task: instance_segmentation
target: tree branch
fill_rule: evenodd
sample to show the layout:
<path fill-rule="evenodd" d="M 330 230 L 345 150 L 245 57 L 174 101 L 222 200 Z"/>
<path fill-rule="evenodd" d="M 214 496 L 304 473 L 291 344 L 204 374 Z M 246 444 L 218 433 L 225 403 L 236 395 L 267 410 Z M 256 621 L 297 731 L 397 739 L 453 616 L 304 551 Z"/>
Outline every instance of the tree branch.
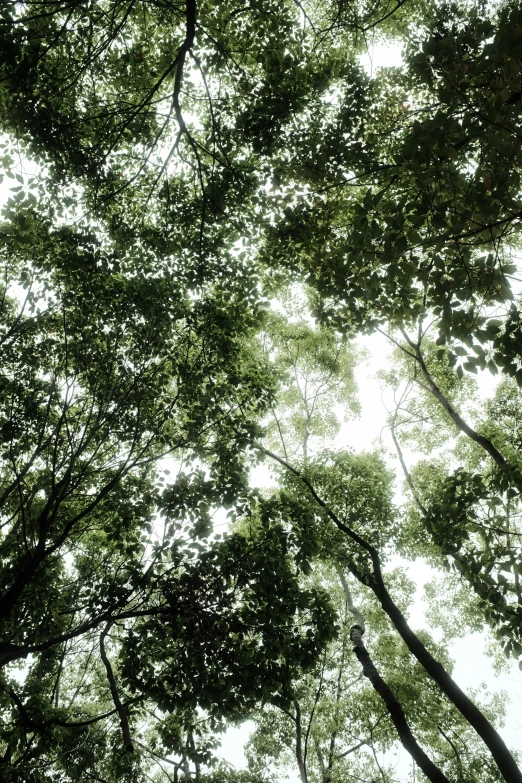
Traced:
<path fill-rule="evenodd" d="M 296 757 L 298 765 L 300 777 L 302 783 L 307 783 L 307 776 L 306 767 L 303 756 L 302 739 L 301 709 L 298 700 L 294 697 L 294 705 L 296 713 Z"/>
<path fill-rule="evenodd" d="M 118 694 L 116 682 L 110 662 L 106 654 L 104 641 L 111 627 L 111 623 L 109 621 L 100 637 L 100 652 L 101 658 L 105 666 L 112 698 L 119 717 L 122 731 L 124 746 L 131 753 L 134 749 L 127 714 Z"/>
<path fill-rule="evenodd" d="M 364 634 L 365 626 L 364 619 L 360 611 L 354 606 L 352 596 L 342 569 L 336 564 L 336 569 L 342 585 L 345 596 L 347 608 L 354 616 L 357 624 L 361 629 Z"/>
<path fill-rule="evenodd" d="M 403 709 L 390 688 L 378 672 L 362 640 L 363 632 L 359 625 L 354 625 L 349 633 L 354 645 L 354 652 L 362 666 L 364 675 L 368 678 L 375 690 L 384 702 L 399 736 L 402 744 L 429 780 L 433 783 L 450 783 L 442 772 L 431 760 L 418 744 L 410 729 Z"/>
<path fill-rule="evenodd" d="M 416 505 L 424 516 L 427 517 L 428 515 L 427 511 L 418 496 L 410 473 L 406 465 L 401 448 L 395 433 L 397 411 L 396 411 L 391 428 L 391 434 L 402 469 L 406 480 L 411 492 Z"/>
<path fill-rule="evenodd" d="M 187 134 L 187 128 L 182 114 L 179 100 L 180 94 L 183 71 L 186 55 L 191 51 L 195 38 L 196 19 L 197 11 L 195 0 L 186 0 L 186 35 L 184 40 L 178 51 L 174 88 L 172 99 L 176 116 L 181 132 Z"/>
<path fill-rule="evenodd" d="M 433 379 L 425 363 L 418 344 L 413 343 L 405 331 L 401 329 L 403 336 L 415 353 L 415 359 L 418 364 L 425 379 L 429 392 L 436 398 L 458 429 L 483 448 L 500 467 L 505 467 L 506 461 L 503 456 L 488 438 L 478 433 L 466 423 L 437 385 Z"/>

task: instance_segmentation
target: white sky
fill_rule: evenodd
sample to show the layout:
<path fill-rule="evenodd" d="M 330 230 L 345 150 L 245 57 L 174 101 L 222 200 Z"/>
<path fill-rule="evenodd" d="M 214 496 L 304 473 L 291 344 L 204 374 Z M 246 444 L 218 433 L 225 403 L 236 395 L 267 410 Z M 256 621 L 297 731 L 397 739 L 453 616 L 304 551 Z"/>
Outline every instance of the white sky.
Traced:
<path fill-rule="evenodd" d="M 371 44 L 365 53 L 358 58 L 361 64 L 371 77 L 381 67 L 400 66 L 402 63 L 402 57 L 401 53 L 402 47 L 400 44 L 387 44 L 380 43 L 376 44 Z"/>

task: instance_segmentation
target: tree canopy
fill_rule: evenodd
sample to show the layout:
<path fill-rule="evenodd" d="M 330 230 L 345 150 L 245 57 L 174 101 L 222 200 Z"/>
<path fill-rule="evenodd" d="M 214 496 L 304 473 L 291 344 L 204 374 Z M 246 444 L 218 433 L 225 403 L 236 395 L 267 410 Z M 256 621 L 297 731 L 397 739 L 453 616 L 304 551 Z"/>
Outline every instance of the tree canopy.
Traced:
<path fill-rule="evenodd" d="M 451 640 L 470 631 L 486 632 L 491 656 L 522 662 L 522 299 L 520 295 L 522 6 L 515 0 L 428 3 L 423 0 L 262 0 L 256 3 L 153 0 L 0 0 L 0 145 L 3 204 L 0 221 L 0 780 L 33 783 L 179 783 L 275 783 L 291 768 L 303 783 L 430 781 L 434 783 L 522 783 L 522 748 L 509 748 L 502 737 L 503 702 L 492 693 L 464 690 L 452 676 Z M 386 423 L 393 452 L 370 441 L 356 451 L 346 435 L 366 392 L 357 386 L 361 334 L 386 338 L 393 358 L 374 369 L 393 402 Z M 221 734 L 249 718 L 253 723 L 245 770 L 232 770 L 216 755 Z M 408 571 L 416 559 L 435 576 L 426 589 L 430 630 L 416 630 L 409 614 L 417 588 Z M 375 44 L 402 50 L 402 65 L 365 69 L 364 55 Z M 400 745 L 411 758 L 411 775 L 394 767 L 391 754 Z M 483 395 L 485 376 L 496 376 L 491 395 Z"/>

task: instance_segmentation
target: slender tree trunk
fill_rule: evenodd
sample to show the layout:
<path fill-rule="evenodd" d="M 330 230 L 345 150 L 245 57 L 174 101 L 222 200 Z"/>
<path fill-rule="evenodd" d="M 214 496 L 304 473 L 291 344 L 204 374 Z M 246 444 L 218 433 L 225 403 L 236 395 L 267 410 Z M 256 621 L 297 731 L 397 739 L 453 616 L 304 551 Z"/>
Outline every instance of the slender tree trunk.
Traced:
<path fill-rule="evenodd" d="M 326 783 L 327 777 L 326 765 L 320 744 L 316 737 L 313 733 L 312 736 L 316 753 L 319 763 L 323 780 L 323 783 Z"/>
<path fill-rule="evenodd" d="M 121 729 L 125 748 L 130 752 L 134 751 L 134 747 L 130 731 L 129 721 L 124 707 L 119 697 L 116 682 L 110 662 L 106 654 L 104 641 L 110 629 L 110 624 L 109 622 L 100 637 L 100 655 L 105 666 L 110 689 L 112 698 L 120 720 Z"/>
<path fill-rule="evenodd" d="M 196 749 L 193 732 L 191 728 L 188 734 L 187 738 L 190 749 L 195 753 Z M 196 761 L 194 762 L 195 768 L 195 780 L 198 781 L 200 780 L 201 767 L 200 762 Z"/>
<path fill-rule="evenodd" d="M 393 601 L 381 578 L 369 585 L 379 599 L 382 607 L 414 656 L 436 682 L 445 694 L 477 732 L 489 749 L 507 783 L 522 783 L 522 774 L 505 743 L 501 737 L 484 715 L 462 690 L 444 668 L 441 663 L 434 658 L 411 629 L 402 613 Z"/>
<path fill-rule="evenodd" d="M 431 783 L 450 783 L 445 775 L 431 760 L 418 744 L 410 729 L 402 707 L 389 687 L 378 672 L 367 650 L 362 641 L 362 629 L 357 624 L 351 628 L 350 636 L 354 644 L 354 652 L 361 663 L 364 675 L 369 679 L 372 685 L 384 702 L 403 746 L 412 757 Z"/>
<path fill-rule="evenodd" d="M 339 724 L 339 706 L 342 690 L 341 683 L 345 657 L 345 643 L 343 639 L 341 663 L 339 667 L 336 691 L 336 695 L 334 719 L 334 728 L 331 734 L 328 759 L 327 771 L 324 779 L 324 783 L 331 783 L 333 774 L 335 753 Z"/>
<path fill-rule="evenodd" d="M 467 697 L 439 663 L 434 659 L 428 660 L 429 653 L 409 627 L 404 617 L 389 595 L 385 596 L 385 589 L 383 585 L 381 604 L 413 654 L 425 667 L 428 672 L 478 733 L 490 750 L 505 780 L 515 783 L 522 783 L 522 774 L 502 739 L 472 702 Z M 410 474 L 405 463 L 401 449 L 392 426 L 391 432 L 404 473 L 416 504 L 423 515 L 427 517 L 427 511 L 418 497 Z M 456 560 L 460 559 L 456 553 L 452 553 L 452 557 Z"/>
<path fill-rule="evenodd" d="M 354 651 L 362 666 L 364 675 L 369 679 L 373 687 L 383 700 L 394 724 L 400 739 L 404 747 L 432 783 L 449 783 L 443 773 L 430 759 L 418 744 L 409 727 L 402 707 L 387 684 L 379 674 L 362 640 L 365 629 L 364 616 L 354 604 L 351 592 L 344 574 L 341 568 L 337 567 L 337 571 L 340 578 L 345 596 L 347 608 L 355 618 L 356 624 L 351 628 L 350 638 L 354 644 Z"/>
<path fill-rule="evenodd" d="M 335 708 L 334 717 L 334 728 L 330 736 L 330 743 L 327 768 L 323 772 L 323 783 L 331 783 L 334 769 L 335 751 L 339 726 L 339 705 L 342 693 L 342 676 L 345 664 L 346 646 L 346 637 L 343 635 L 343 640 L 340 665 L 339 667 L 336 688 Z M 337 567 L 336 569 L 342 585 L 346 601 L 346 609 L 354 615 L 364 629 L 364 621 L 361 613 L 354 607 L 350 591 L 344 575 L 341 569 Z M 345 624 L 348 620 L 345 616 Z"/>
<path fill-rule="evenodd" d="M 307 778 L 307 771 L 303 751 L 302 732 L 301 711 L 299 703 L 297 699 L 294 699 L 294 705 L 296 713 L 295 719 L 296 721 L 296 756 L 301 783 L 308 783 Z"/>

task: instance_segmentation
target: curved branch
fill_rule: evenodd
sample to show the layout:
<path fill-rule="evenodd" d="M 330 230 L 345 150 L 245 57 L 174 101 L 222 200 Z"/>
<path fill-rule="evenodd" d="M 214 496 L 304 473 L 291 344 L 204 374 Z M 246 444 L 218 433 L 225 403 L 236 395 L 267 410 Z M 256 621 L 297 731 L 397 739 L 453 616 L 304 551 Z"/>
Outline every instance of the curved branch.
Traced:
<path fill-rule="evenodd" d="M 405 331 L 401 329 L 403 336 L 415 353 L 415 359 L 419 366 L 426 382 L 426 385 L 418 382 L 421 387 L 432 394 L 441 405 L 458 429 L 483 448 L 500 467 L 504 467 L 506 463 L 505 458 L 488 438 L 478 433 L 466 423 L 434 381 L 425 363 L 418 344 L 413 343 Z"/>

